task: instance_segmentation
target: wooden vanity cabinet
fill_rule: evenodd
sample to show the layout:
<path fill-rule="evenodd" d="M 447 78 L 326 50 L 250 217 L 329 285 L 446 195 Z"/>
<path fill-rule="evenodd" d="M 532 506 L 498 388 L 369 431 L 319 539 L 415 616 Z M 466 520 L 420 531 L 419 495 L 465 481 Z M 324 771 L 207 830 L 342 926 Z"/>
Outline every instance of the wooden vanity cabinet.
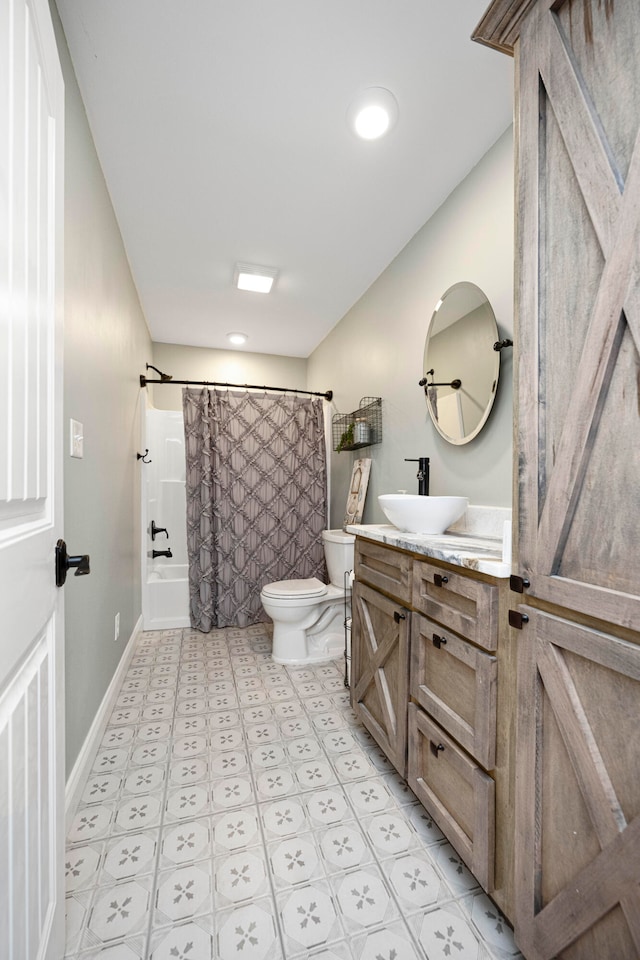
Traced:
<path fill-rule="evenodd" d="M 498 622 L 506 622 L 507 582 L 357 537 L 353 602 L 351 700 L 354 711 L 478 879 L 507 916 L 511 916 L 513 879 L 512 758 L 515 669 L 510 639 L 499 637 Z"/>

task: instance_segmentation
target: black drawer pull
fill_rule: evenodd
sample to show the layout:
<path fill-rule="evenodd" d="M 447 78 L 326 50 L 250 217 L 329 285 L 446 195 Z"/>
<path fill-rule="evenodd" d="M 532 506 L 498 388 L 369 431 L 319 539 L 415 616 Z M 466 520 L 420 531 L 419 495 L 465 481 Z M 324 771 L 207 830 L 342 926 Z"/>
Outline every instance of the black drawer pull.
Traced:
<path fill-rule="evenodd" d="M 446 637 L 438 635 L 434 633 L 432 639 L 433 645 L 439 649 L 447 643 Z"/>
<path fill-rule="evenodd" d="M 434 574 L 434 584 L 439 587 L 443 586 L 443 585 L 448 583 L 448 576 L 443 576 L 439 574 Z"/>
<path fill-rule="evenodd" d="M 405 620 L 407 615 L 399 613 L 398 611 L 394 611 L 394 619 L 397 624 L 401 621 L 399 620 Z"/>
<path fill-rule="evenodd" d="M 441 742 L 437 744 L 430 740 L 430 747 L 431 751 L 436 758 L 437 759 L 439 755 L 439 752 L 444 751 L 445 747 Z"/>

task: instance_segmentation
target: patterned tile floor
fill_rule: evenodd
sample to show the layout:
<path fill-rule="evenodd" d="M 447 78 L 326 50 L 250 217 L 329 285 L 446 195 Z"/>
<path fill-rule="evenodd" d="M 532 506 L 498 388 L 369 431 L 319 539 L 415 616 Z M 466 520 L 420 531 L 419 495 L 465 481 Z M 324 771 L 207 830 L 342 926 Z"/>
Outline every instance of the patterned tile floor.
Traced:
<path fill-rule="evenodd" d="M 518 955 L 509 926 L 351 712 L 339 662 L 311 668 L 285 668 L 271 662 L 268 628 L 261 625 L 200 634 L 187 630 L 142 633 L 67 839 L 67 957 L 79 960 L 278 960 L 311 957 L 324 960 L 499 960 Z"/>

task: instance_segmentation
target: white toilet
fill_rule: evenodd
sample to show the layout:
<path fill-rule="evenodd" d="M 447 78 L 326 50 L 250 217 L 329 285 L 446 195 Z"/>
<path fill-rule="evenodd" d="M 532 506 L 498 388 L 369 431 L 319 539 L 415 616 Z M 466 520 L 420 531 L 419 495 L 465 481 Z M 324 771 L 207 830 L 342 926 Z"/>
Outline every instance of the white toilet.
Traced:
<path fill-rule="evenodd" d="M 278 663 L 294 665 L 325 662 L 342 655 L 345 642 L 345 617 L 350 617 L 349 589 L 345 587 L 345 575 L 353 570 L 355 537 L 340 530 L 325 530 L 322 534 L 326 562 L 330 580 L 328 585 L 315 578 L 287 580 L 266 584 L 261 591 L 261 601 L 265 611 L 273 621 L 273 660 Z"/>

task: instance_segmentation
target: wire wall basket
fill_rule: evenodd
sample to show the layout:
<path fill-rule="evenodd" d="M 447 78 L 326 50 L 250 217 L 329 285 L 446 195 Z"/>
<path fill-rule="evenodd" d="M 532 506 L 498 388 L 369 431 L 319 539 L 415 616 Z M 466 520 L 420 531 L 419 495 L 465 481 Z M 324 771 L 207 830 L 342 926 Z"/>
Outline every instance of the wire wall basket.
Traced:
<path fill-rule="evenodd" d="M 378 397 L 365 397 L 360 400 L 358 410 L 345 414 L 334 414 L 332 421 L 332 448 L 337 452 L 357 449 L 380 443 L 382 439 L 382 399 Z"/>

